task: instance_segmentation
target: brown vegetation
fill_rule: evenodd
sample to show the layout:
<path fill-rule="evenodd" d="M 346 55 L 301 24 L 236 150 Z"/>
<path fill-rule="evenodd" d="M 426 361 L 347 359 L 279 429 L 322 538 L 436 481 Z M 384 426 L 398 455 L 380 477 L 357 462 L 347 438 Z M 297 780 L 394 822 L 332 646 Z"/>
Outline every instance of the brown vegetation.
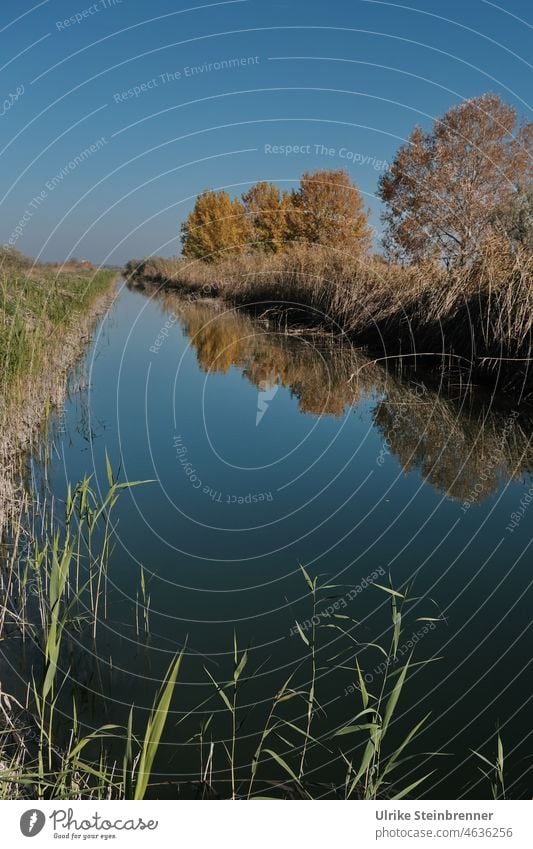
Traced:
<path fill-rule="evenodd" d="M 343 171 L 323 171 L 303 175 L 299 190 L 287 196 L 270 184 L 259 183 L 243 196 L 244 205 L 222 192 L 202 194 L 184 227 L 184 256 L 194 261 L 154 259 L 129 262 L 124 272 L 130 280 L 146 280 L 194 294 L 209 294 L 259 310 L 277 311 L 284 321 L 325 326 L 367 346 L 379 355 L 453 366 L 465 382 L 474 374 L 487 376 L 521 396 L 532 391 L 533 253 L 532 123 L 517 128 L 516 112 L 491 93 L 466 102 L 450 110 L 427 134 L 417 127 L 379 183 L 385 210 L 387 259 L 370 256 L 368 224 L 360 193 Z"/>
<path fill-rule="evenodd" d="M 374 259 L 355 258 L 317 246 L 296 246 L 282 254 L 233 256 L 212 266 L 199 262 L 153 259 L 130 263 L 125 272 L 129 279 L 144 280 L 195 295 L 211 295 L 272 315 L 276 312 L 284 322 L 320 326 L 364 345 L 379 358 L 402 356 L 406 365 L 424 362 L 431 366 L 448 365 L 457 369 L 465 382 L 480 374 L 520 395 L 531 392 L 533 374 L 530 361 L 533 339 L 533 256 L 523 249 L 512 251 L 495 237 L 475 264 L 446 272 L 442 267 L 429 263 L 403 267 L 384 263 Z"/>
<path fill-rule="evenodd" d="M 364 208 L 362 196 L 345 171 L 320 171 L 302 174 L 299 191 L 293 193 L 289 210 L 289 238 L 295 242 L 321 245 L 355 255 L 367 255 L 370 248 L 370 230 L 368 226 L 368 213 Z"/>
<path fill-rule="evenodd" d="M 388 226 L 387 245 L 393 256 L 416 261 L 434 257 L 449 265 L 465 265 L 476 258 L 483 243 L 493 233 L 501 210 L 505 209 L 519 193 L 531 187 L 532 165 L 533 124 L 528 123 L 516 130 L 517 118 L 515 110 L 501 101 L 496 95 L 489 94 L 465 102 L 449 110 L 442 119 L 436 120 L 432 132 L 424 132 L 417 126 L 405 146 L 400 148 L 389 171 L 380 179 L 380 197 L 388 205 L 383 217 Z"/>
<path fill-rule="evenodd" d="M 178 316 L 203 371 L 226 373 L 232 365 L 242 370 L 243 376 L 259 389 L 276 383 L 289 389 L 303 414 L 340 417 L 364 399 L 377 398 L 373 410 L 374 421 L 383 438 L 383 454 L 394 454 L 405 471 L 417 470 L 435 487 L 453 499 L 475 503 L 496 492 L 502 480 L 515 479 L 533 471 L 533 449 L 530 443 L 532 410 L 514 416 L 509 409 L 495 407 L 493 399 L 475 399 L 465 386 L 463 392 L 451 391 L 446 384 L 425 385 L 419 372 L 412 381 L 373 361 L 344 341 L 328 336 L 313 336 L 312 344 L 298 333 L 271 333 L 269 320 L 255 321 L 237 309 L 223 309 L 218 301 L 184 299 L 166 289 L 156 296 L 168 312 Z"/>

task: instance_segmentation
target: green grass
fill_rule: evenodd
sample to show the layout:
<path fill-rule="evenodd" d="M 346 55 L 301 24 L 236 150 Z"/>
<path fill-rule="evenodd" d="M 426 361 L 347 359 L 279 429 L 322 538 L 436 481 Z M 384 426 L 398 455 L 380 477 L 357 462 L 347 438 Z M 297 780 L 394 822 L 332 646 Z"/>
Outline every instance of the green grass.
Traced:
<path fill-rule="evenodd" d="M 83 350 L 96 317 L 102 309 L 106 295 L 111 292 L 116 273 L 108 270 L 98 270 L 72 263 L 61 267 L 36 265 L 15 252 L 0 248 L 0 538 L 4 533 L 7 522 L 19 509 L 24 496 L 20 489 L 22 452 L 29 449 L 51 409 L 61 404 L 65 395 L 68 373 Z"/>
<path fill-rule="evenodd" d="M 439 658 L 418 659 L 399 650 L 413 626 L 412 604 L 419 601 L 405 588 L 374 584 L 373 591 L 390 605 L 390 625 L 379 642 L 365 642 L 356 620 L 341 613 L 322 618 L 314 615 L 342 589 L 320 581 L 301 566 L 302 578 L 307 586 L 311 627 L 294 621 L 295 639 L 301 640 L 304 652 L 296 667 L 262 708 L 263 716 L 250 734 L 248 697 L 241 699 L 241 693 L 261 670 L 250 669 L 249 653 L 234 640 L 231 669 L 226 679 L 217 680 L 205 669 L 212 686 L 213 711 L 206 715 L 206 701 L 180 719 L 176 727 L 191 715 L 200 728 L 192 738 L 174 741 L 172 763 L 179 763 L 179 747 L 194 744 L 198 752 L 198 773 L 189 780 L 199 798 L 273 798 L 400 799 L 418 794 L 447 753 L 420 751 L 419 741 L 430 715 L 410 708 L 411 676 Z M 70 669 L 75 668 L 87 638 L 95 648 L 96 621 L 105 620 L 108 562 L 114 539 L 113 511 L 122 490 L 138 483 L 118 483 L 107 461 L 108 492 L 99 500 L 88 477 L 68 492 L 63 518 L 46 510 L 39 520 L 39 532 L 20 543 L 19 555 L 12 560 L 10 580 L 0 583 L 0 639 L 5 645 L 14 635 L 39 649 L 28 674 L 25 705 L 3 692 L 0 697 L 0 799 L 141 799 L 158 796 L 158 785 L 152 777 L 170 719 L 179 675 L 187 660 L 185 647 L 170 663 L 142 730 L 133 707 L 124 726 L 111 722 L 88 732 L 82 727 L 74 694 L 69 707 Z M 330 670 L 347 670 L 351 678 L 352 717 L 344 727 L 328 728 L 322 697 L 333 698 L 329 682 L 321 695 L 320 685 Z M 473 752 L 493 798 L 506 798 L 504 748 L 498 731 L 496 760 L 480 752 Z M 317 769 L 317 754 L 324 751 L 336 774 L 323 782 Z M 18 615 L 4 593 L 23 602 Z M 379 661 L 382 675 L 364 675 Z"/>
<path fill-rule="evenodd" d="M 48 366 L 51 357 L 62 343 L 67 332 L 73 332 L 99 296 L 108 290 L 115 273 L 105 270 L 63 270 L 37 266 L 33 268 L 21 267 L 0 268 L 0 370 L 1 374 L 0 399 L 4 405 L 19 401 L 28 381 L 38 378 Z"/>
<path fill-rule="evenodd" d="M 138 721 L 132 708 L 126 727 L 110 723 L 84 734 L 74 699 L 68 709 L 69 674 L 86 637 L 95 646 L 96 624 L 107 616 L 107 574 L 114 537 L 113 511 L 121 492 L 139 483 L 118 483 L 107 460 L 108 491 L 100 500 L 89 477 L 68 490 L 63 518 L 46 511 L 39 517 L 39 529 L 21 543 L 18 556 L 12 560 L 9 594 L 23 602 L 18 616 L 1 595 L 0 604 L 8 614 L 2 618 L 0 640 L 7 641 L 15 629 L 24 642 L 39 647 L 28 678 L 28 703 L 22 714 L 36 741 L 32 751 L 25 744 L 16 700 L 0 702 L 4 714 L 0 718 L 0 798 L 145 798 L 151 791 L 151 776 L 165 730 L 180 669 L 186 661 L 184 648 L 169 666 L 140 738 L 134 731 Z M 408 730 L 400 749 L 386 750 L 386 737 L 411 669 L 412 658 L 401 664 L 395 662 L 408 597 L 386 586 L 375 591 L 389 596 L 393 621 L 389 646 L 364 645 L 352 637 L 355 621 L 340 615 L 327 624 L 313 625 L 307 635 L 298 622 L 297 628 L 304 647 L 304 657 L 273 697 L 262 728 L 257 728 L 255 752 L 250 760 L 239 736 L 245 732 L 247 708 L 239 705 L 240 687 L 253 679 L 247 650 L 240 648 L 235 634 L 230 678 L 219 682 L 205 669 L 214 688 L 213 697 L 224 708 L 203 719 L 204 709 L 198 709 L 200 766 L 197 784 L 212 795 L 221 792 L 211 779 L 209 765 L 214 759 L 229 776 L 228 795 L 233 799 L 269 795 L 284 796 L 287 781 L 300 798 L 313 797 L 307 775 L 310 750 L 316 747 L 337 750 L 337 764 L 346 774 L 339 774 L 336 784 L 343 797 L 377 798 L 383 795 L 403 796 L 425 779 L 424 775 L 407 787 L 391 790 L 390 775 L 397 766 L 401 754 L 422 729 L 424 717 Z M 358 680 L 353 722 L 316 740 L 313 727 L 320 709 L 316 688 L 321 635 L 327 636 L 333 626 L 345 647 L 335 646 Z M 377 651 L 388 661 L 379 694 L 369 694 L 361 671 L 362 655 Z M 300 567 L 308 589 L 311 619 L 336 589 L 333 585 L 321 584 Z M 343 753 L 341 743 L 354 733 L 361 736 L 359 763 Z M 298 673 L 310 683 L 295 687 L 293 680 Z M 203 751 L 208 740 L 210 756 L 204 762 Z M 229 720 L 229 738 L 224 740 L 226 716 Z M 64 715 L 70 715 L 69 729 L 64 728 Z"/>

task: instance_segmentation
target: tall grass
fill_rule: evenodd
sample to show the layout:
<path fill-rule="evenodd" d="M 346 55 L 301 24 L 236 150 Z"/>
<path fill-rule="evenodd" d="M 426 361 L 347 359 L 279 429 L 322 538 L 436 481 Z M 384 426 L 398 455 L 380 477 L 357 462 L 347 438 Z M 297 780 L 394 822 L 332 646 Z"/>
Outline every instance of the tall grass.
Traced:
<path fill-rule="evenodd" d="M 201 725 L 193 741 L 198 748 L 199 767 L 198 794 L 205 798 L 279 798 L 400 799 L 415 793 L 431 777 L 438 753 L 418 751 L 428 715 L 420 715 L 407 727 L 397 708 L 409 704 L 412 677 L 438 658 L 418 659 L 399 650 L 412 623 L 410 589 L 374 584 L 373 591 L 390 601 L 390 623 L 379 642 L 367 642 L 355 618 L 337 612 L 326 618 L 315 615 L 347 588 L 321 582 L 301 565 L 302 578 L 307 587 L 309 620 L 305 625 L 296 620 L 293 628 L 304 650 L 293 670 L 261 710 L 263 718 L 249 728 L 250 706 L 241 701 L 241 688 L 250 686 L 261 669 L 251 670 L 248 649 L 241 648 L 235 635 L 229 677 L 219 681 L 205 668 L 215 699 L 224 709 L 205 715 L 205 702 L 188 714 Z M 44 521 L 40 534 L 20 549 L 20 560 L 9 589 L 14 598 L 28 597 L 19 616 L 8 610 L 2 635 L 4 648 L 14 633 L 38 646 L 29 676 L 25 703 L 0 691 L 0 799 L 141 799 L 158 794 L 155 770 L 171 715 L 182 665 L 188 661 L 185 647 L 173 659 L 154 698 L 143 731 L 133 706 L 124 725 L 111 722 L 89 731 L 79 717 L 76 699 L 67 700 L 71 672 L 87 637 L 96 651 L 94 622 L 106 616 L 106 579 L 114 529 L 112 513 L 122 490 L 137 484 L 117 482 L 107 461 L 108 491 L 99 501 L 88 478 L 69 491 L 62 521 L 55 515 Z M 345 670 L 350 673 L 354 701 L 351 720 L 340 727 L 331 727 L 322 705 L 328 674 Z M 505 796 L 503 745 L 498 735 L 498 754 L 494 765 L 485 755 L 475 752 L 496 798 Z M 321 779 L 321 752 L 326 752 L 334 773 L 325 780 Z M 378 656 L 381 673 L 368 676 L 364 670 L 374 667 Z M 420 770 L 419 763 L 432 757 L 433 768 Z M 191 741 L 173 741 L 177 751 Z"/>
<path fill-rule="evenodd" d="M 66 659 L 69 639 L 74 629 L 78 635 L 87 627 L 94 641 L 102 594 L 106 594 L 105 577 L 107 573 L 112 533 L 111 514 L 121 491 L 141 482 L 118 483 L 107 460 L 108 490 L 104 498 L 99 500 L 88 477 L 68 491 L 63 522 L 49 516 L 43 523 L 44 529 L 28 548 L 21 549 L 19 555 L 24 564 L 15 573 L 8 591 L 20 599 L 26 592 L 31 599 L 24 607 L 24 616 L 10 616 L 9 624 L 19 627 L 23 639 L 30 637 L 40 650 L 42 661 L 33 664 L 26 707 L 14 699 L 1 699 L 4 722 L 0 722 L 0 798 L 143 798 L 148 785 L 154 760 L 164 727 L 181 661 L 182 653 L 172 664 L 155 699 L 143 739 L 138 744 L 133 735 L 131 720 L 126 729 L 110 724 L 84 735 L 78 720 L 76 702 L 72 702 L 71 729 L 67 740 L 61 729 L 58 706 L 60 695 L 69 682 L 70 666 Z M 108 740 L 120 741 L 125 748 L 122 778 L 104 745 Z M 30 747 L 25 741 L 27 729 L 38 742 Z M 99 748 L 100 754 L 95 760 L 85 756 Z M 138 745 L 138 751 L 133 755 L 133 745 Z"/>
<path fill-rule="evenodd" d="M 0 725 L 0 793 L 9 798 L 144 798 L 151 790 L 151 778 L 168 717 L 185 649 L 172 661 L 157 695 L 141 738 L 133 732 L 137 722 L 132 708 L 125 728 L 110 723 L 85 733 L 74 699 L 70 707 L 70 728 L 65 732 L 63 719 L 71 667 L 83 643 L 83 632 L 94 641 L 97 621 L 105 614 L 106 579 L 113 534 L 112 513 L 121 491 L 137 483 L 118 483 L 107 460 L 108 492 L 99 500 L 88 477 L 68 492 L 63 521 L 54 516 L 43 523 L 43 529 L 20 554 L 23 563 L 14 574 L 10 592 L 17 597 L 29 594 L 23 617 L 10 617 L 8 624 L 39 648 L 28 682 L 27 705 L 0 697 L 5 716 Z M 320 709 L 316 691 L 320 634 L 325 626 L 313 626 L 308 637 L 301 625 L 296 626 L 309 657 L 300 662 L 300 670 L 309 680 L 308 685 L 293 687 L 293 672 L 273 698 L 251 760 L 247 761 L 247 746 L 240 747 L 240 735 L 244 722 L 239 701 L 239 686 L 255 677 L 249 670 L 248 651 L 240 649 L 235 634 L 232 671 L 228 680 L 220 683 L 205 669 L 230 720 L 229 740 L 216 743 L 211 737 L 209 760 L 203 761 L 203 742 L 213 729 L 212 718 L 200 730 L 201 782 L 215 795 L 219 790 L 210 773 L 216 747 L 227 760 L 231 799 L 264 795 L 267 785 L 276 796 L 285 793 L 287 782 L 304 798 L 311 798 L 312 790 L 308 780 L 308 755 L 311 748 L 331 745 L 313 736 L 313 724 Z M 390 679 L 388 667 L 379 697 L 370 697 L 361 676 L 356 642 L 340 616 L 335 626 L 350 652 L 359 674 L 362 707 L 353 721 L 366 721 L 337 731 L 336 736 L 373 729 L 358 768 L 346 757 L 347 777 L 340 782 L 348 796 L 356 794 L 374 798 L 387 789 L 386 779 L 400 753 L 382 762 L 383 741 L 409 670 L 409 662 L 402 669 L 383 709 L 382 704 Z M 320 584 L 301 567 L 309 592 L 313 623 L 318 605 L 335 587 Z M 387 589 L 393 600 L 394 634 L 389 652 L 380 648 L 392 664 L 401 633 L 401 617 L 395 601 L 403 595 Z M 302 705 L 302 710 L 282 712 L 294 702 Z M 23 725 L 34 727 L 28 744 Z M 286 753 L 288 737 L 293 737 L 292 752 Z M 408 734 L 411 741 L 422 724 Z"/>
<path fill-rule="evenodd" d="M 505 761 L 504 750 L 500 732 L 498 731 L 496 739 L 497 749 L 494 761 L 489 760 L 485 755 L 474 750 L 473 753 L 479 760 L 484 765 L 479 768 L 482 774 L 490 784 L 492 797 L 495 800 L 506 800 Z"/>
<path fill-rule="evenodd" d="M 103 542 L 98 552 L 93 552 L 94 510 L 88 504 L 97 502 L 86 478 L 68 496 L 63 525 L 50 516 L 44 523 L 43 532 L 18 554 L 24 565 L 16 573 L 20 586 L 16 587 L 15 597 L 29 596 L 22 621 L 17 621 L 25 641 L 29 636 L 40 652 L 42 660 L 33 664 L 26 706 L 5 728 L 4 744 L 0 753 L 1 773 L 8 798 L 104 798 L 114 794 L 116 787 L 113 767 L 107 764 L 103 752 L 95 762 L 85 760 L 81 755 L 87 750 L 115 735 L 117 727 L 110 724 L 84 736 L 77 719 L 76 702 L 72 703 L 72 723 L 69 740 L 63 739 L 59 732 L 58 700 L 69 679 L 69 666 L 65 659 L 65 644 L 72 628 L 81 628 L 86 618 L 84 596 L 107 568 L 108 530 L 104 530 Z M 108 495 L 97 511 L 100 516 L 111 509 L 115 501 L 116 485 L 113 481 Z M 36 744 L 26 745 L 24 731 L 17 733 L 21 719 L 32 730 L 29 739 L 36 738 Z"/>
<path fill-rule="evenodd" d="M 400 356 L 410 362 L 449 362 L 463 370 L 466 381 L 473 371 L 520 393 L 533 390 L 531 360 L 533 320 L 533 256 L 524 249 L 512 250 L 509 245 L 495 238 L 483 246 L 474 265 L 447 271 L 435 263 L 407 266 L 389 264 L 378 258 L 353 257 L 318 246 L 293 245 L 283 253 L 230 256 L 214 264 L 156 258 L 129 262 L 124 271 L 129 280 L 141 285 L 146 281 L 194 295 L 215 296 L 291 323 L 324 326 L 335 334 L 344 335 L 368 347 L 381 359 Z"/>
<path fill-rule="evenodd" d="M 222 308 L 220 301 L 186 298 L 169 289 L 153 294 L 165 311 L 178 317 L 196 355 L 198 365 L 207 373 L 225 374 L 231 366 L 236 366 L 250 383 L 259 389 L 274 376 L 297 401 L 300 412 L 321 416 L 342 416 L 362 401 L 371 402 L 373 420 L 383 445 L 377 463 L 384 462 L 386 454 L 394 455 L 405 470 L 419 469 L 425 479 L 451 499 L 480 501 L 497 491 L 502 479 L 516 480 L 533 470 L 533 449 L 530 436 L 533 426 L 532 407 L 525 404 L 511 408 L 509 398 L 496 399 L 491 392 L 484 393 L 461 381 L 461 372 L 456 370 L 400 369 L 389 362 L 377 363 L 357 347 L 326 336 L 314 337 L 312 345 L 303 343 L 298 327 L 287 333 L 269 332 L 269 322 L 258 322 L 240 309 Z"/>
<path fill-rule="evenodd" d="M 248 651 L 239 651 L 235 638 L 232 675 L 227 681 L 218 681 L 206 670 L 230 720 L 229 739 L 218 744 L 227 762 L 231 798 L 275 797 L 308 799 L 323 795 L 349 799 L 403 798 L 428 779 L 431 771 L 403 784 L 397 777 L 398 770 L 415 756 L 408 749 L 422 732 L 429 715 L 422 716 L 404 735 L 399 744 L 387 745 L 400 700 L 409 689 L 409 677 L 416 667 L 417 672 L 430 661 L 414 662 L 412 654 L 402 664 L 398 652 L 404 631 L 405 609 L 411 603 L 408 593 L 376 585 L 377 591 L 388 595 L 391 602 L 390 642 L 366 643 L 357 639 L 357 622 L 346 615 L 333 614 L 333 622 L 325 622 L 315 615 L 320 606 L 333 599 L 336 585 L 322 584 L 301 565 L 302 574 L 308 588 L 311 625 L 306 629 L 296 621 L 295 629 L 305 648 L 306 656 L 271 700 L 263 727 L 253 735 L 258 740 L 251 761 L 238 761 L 239 733 L 247 721 L 247 709 L 240 706 L 238 696 L 239 682 L 248 685 L 255 675 L 247 672 Z M 319 726 L 327 725 L 318 692 L 319 679 L 337 667 L 341 669 L 351 668 L 355 676 L 356 705 L 351 723 L 336 730 L 324 731 L 317 737 L 312 726 L 320 719 Z M 365 681 L 363 658 L 376 652 L 385 658 L 383 677 L 376 693 L 370 693 Z M 316 779 L 316 753 L 322 749 L 334 758 L 336 777 L 331 785 Z M 215 742 L 211 736 L 208 761 L 201 764 L 201 784 L 216 796 L 217 785 L 207 778 L 214 756 Z M 335 655 L 326 666 L 319 659 L 325 648 L 321 637 L 332 629 L 336 630 Z M 197 736 L 202 756 L 208 730 L 213 728 L 213 714 L 203 721 Z M 345 754 L 342 742 L 353 735 L 358 739 Z M 436 753 L 425 752 L 423 757 L 437 757 Z M 296 681 L 303 676 L 306 680 L 305 685 Z"/>
<path fill-rule="evenodd" d="M 74 330 L 77 323 L 81 324 L 84 314 L 99 295 L 108 290 L 110 282 L 116 274 L 109 271 L 90 271 L 66 272 L 45 268 L 36 267 L 28 271 L 24 269 L 0 269 L 0 370 L 2 377 L 0 395 L 5 404 L 22 389 L 23 380 L 40 374 L 47 363 L 55 346 L 64 343 L 63 333 Z"/>
<path fill-rule="evenodd" d="M 32 265 L 31 261 L 13 252 L 0 249 L 0 535 L 7 516 L 17 508 L 17 481 L 20 475 L 18 460 L 22 451 L 30 446 L 34 436 L 51 409 L 61 403 L 64 397 L 67 374 L 86 344 L 95 315 L 100 312 L 111 289 L 116 273 L 106 270 L 98 271 L 79 266 L 55 267 Z"/>

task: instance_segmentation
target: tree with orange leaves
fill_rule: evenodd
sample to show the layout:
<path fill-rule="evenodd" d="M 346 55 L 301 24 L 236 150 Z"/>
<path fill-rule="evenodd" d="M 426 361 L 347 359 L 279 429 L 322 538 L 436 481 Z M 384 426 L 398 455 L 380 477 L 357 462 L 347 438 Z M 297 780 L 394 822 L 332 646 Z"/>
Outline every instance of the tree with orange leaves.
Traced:
<path fill-rule="evenodd" d="M 253 230 L 252 236 L 254 249 L 268 252 L 278 252 L 284 249 L 288 236 L 288 228 L 287 217 L 290 204 L 290 197 L 286 192 L 282 192 L 275 184 L 264 181 L 260 181 L 243 194 L 242 199 L 246 213 Z"/>
<path fill-rule="evenodd" d="M 513 196 L 531 188 L 533 125 L 529 122 L 517 129 L 517 117 L 514 108 L 505 104 L 495 94 L 487 94 L 467 101 L 449 110 L 442 119 L 436 120 L 430 133 L 416 127 L 406 145 L 400 148 L 390 168 L 380 180 L 379 195 L 388 206 L 383 218 L 387 226 L 385 245 L 391 257 L 415 261 L 434 257 L 440 259 L 448 266 L 469 264 L 492 232 L 500 210 L 508 207 Z"/>
<path fill-rule="evenodd" d="M 213 262 L 227 254 L 243 253 L 248 247 L 251 236 L 251 227 L 246 217 L 244 207 L 237 197 L 233 201 L 225 191 L 207 191 L 197 197 L 194 208 L 182 225 L 182 253 L 184 257 Z"/>
<path fill-rule="evenodd" d="M 350 254 L 366 253 L 369 249 L 371 240 L 371 233 L 368 223 L 368 212 L 364 207 L 362 196 L 358 189 L 351 181 L 347 172 L 342 170 L 321 170 L 311 173 L 304 173 L 301 178 L 300 187 L 291 197 L 291 207 L 289 213 L 289 223 L 290 237 L 295 240 L 318 244 Z"/>

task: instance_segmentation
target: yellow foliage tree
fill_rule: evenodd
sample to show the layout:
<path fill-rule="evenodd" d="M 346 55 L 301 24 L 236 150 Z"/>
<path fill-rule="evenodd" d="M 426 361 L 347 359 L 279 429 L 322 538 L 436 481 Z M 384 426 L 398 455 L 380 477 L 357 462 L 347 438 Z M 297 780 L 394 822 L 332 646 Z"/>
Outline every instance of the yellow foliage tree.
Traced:
<path fill-rule="evenodd" d="M 289 195 L 285 192 L 282 193 L 276 185 L 262 180 L 250 188 L 242 197 L 245 210 L 249 221 L 253 229 L 252 237 L 255 249 L 267 252 L 278 252 L 284 249 L 288 236 L 288 228 L 287 215 L 291 203 Z"/>
<path fill-rule="evenodd" d="M 288 216 L 290 237 L 296 240 L 319 244 L 353 254 L 365 253 L 370 249 L 371 233 L 368 223 L 368 213 L 365 209 L 362 197 L 358 189 L 351 181 L 348 173 L 342 170 L 322 170 L 312 173 L 303 173 L 299 190 L 292 193 L 290 209 Z"/>
<path fill-rule="evenodd" d="M 251 225 L 247 219 L 243 205 L 238 198 L 232 200 L 225 191 L 207 191 L 197 197 L 194 209 L 181 226 L 182 251 L 184 257 L 213 262 L 226 253 L 239 254 L 245 251 L 251 238 Z"/>

